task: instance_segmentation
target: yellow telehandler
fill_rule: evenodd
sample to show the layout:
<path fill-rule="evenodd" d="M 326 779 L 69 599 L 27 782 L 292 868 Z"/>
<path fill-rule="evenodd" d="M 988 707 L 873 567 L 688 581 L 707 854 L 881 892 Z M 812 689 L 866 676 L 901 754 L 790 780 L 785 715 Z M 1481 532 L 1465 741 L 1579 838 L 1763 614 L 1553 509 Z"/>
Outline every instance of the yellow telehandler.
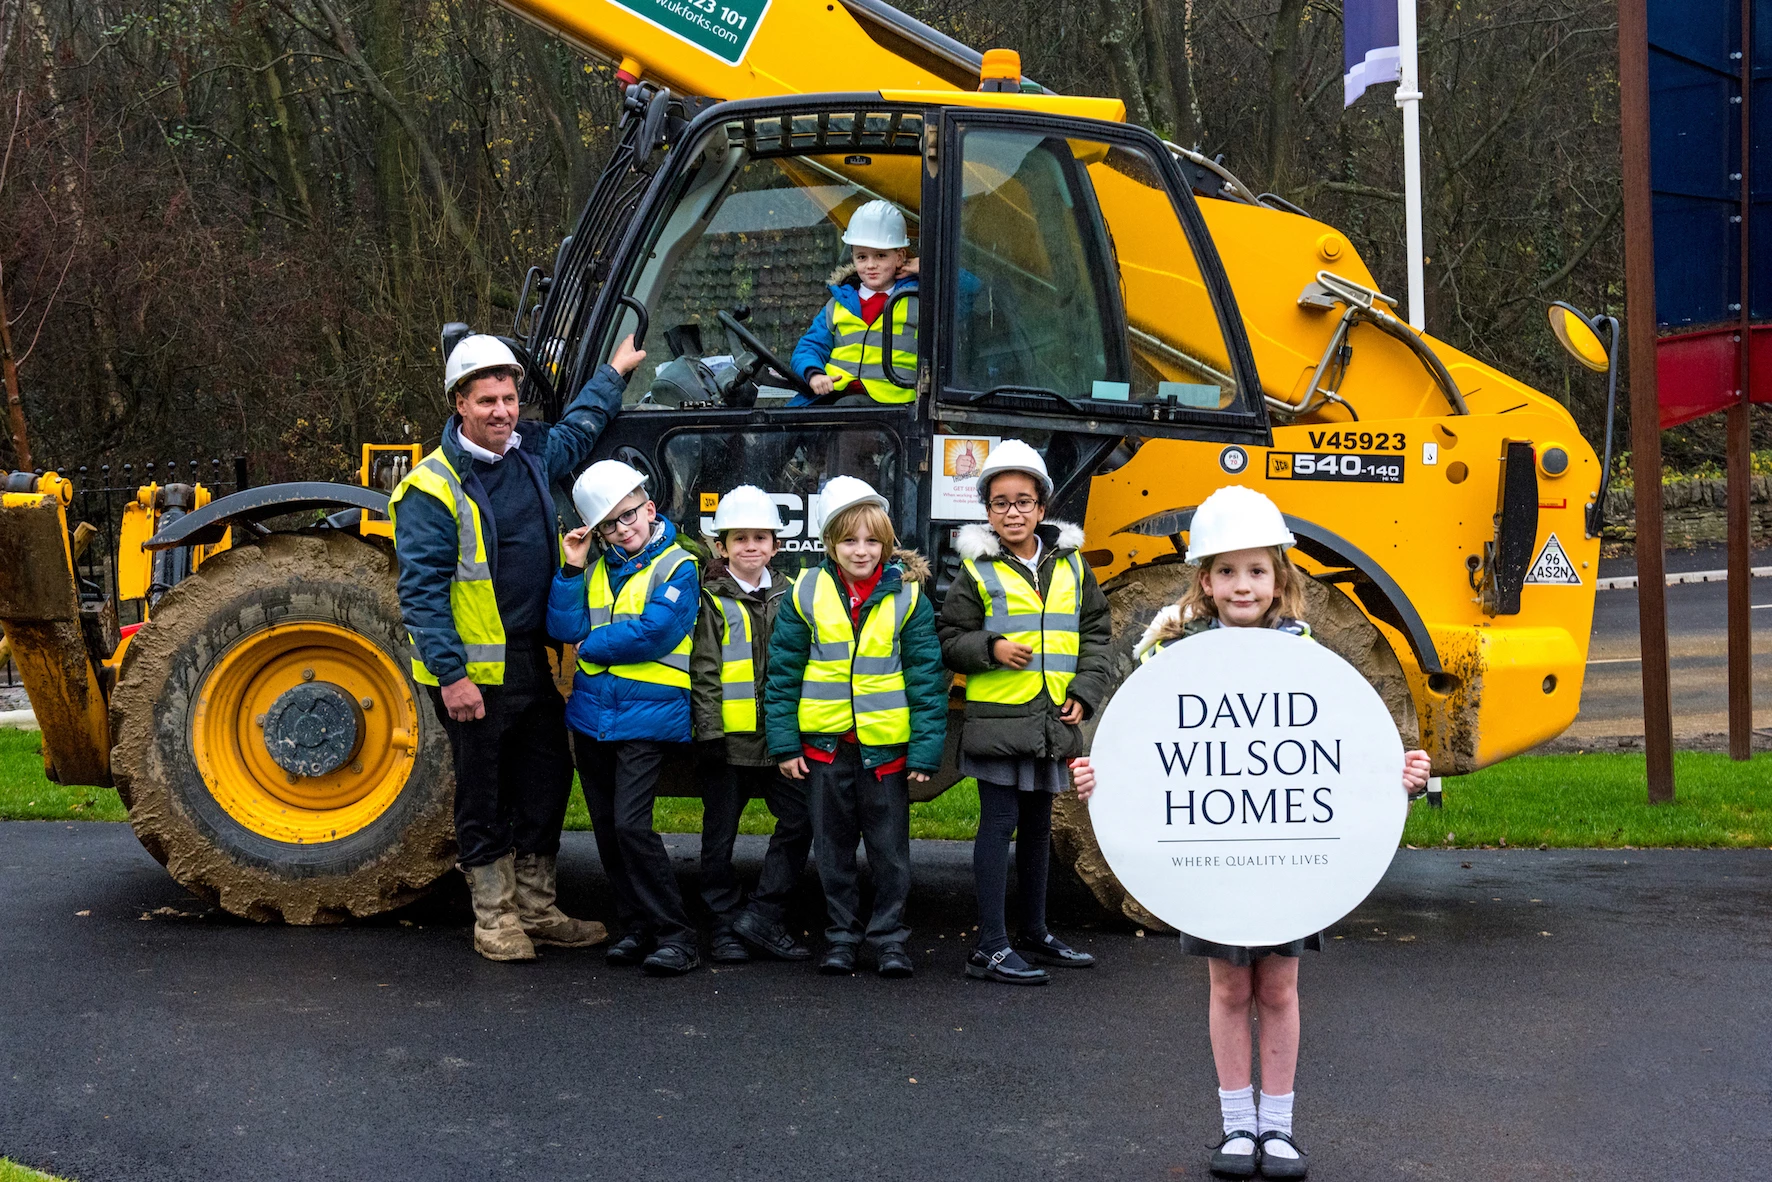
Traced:
<path fill-rule="evenodd" d="M 509 8 L 613 64 L 626 99 L 615 152 L 550 268 L 531 267 L 508 339 L 524 364 L 526 413 L 550 418 L 630 331 L 650 350 L 597 450 L 647 472 L 661 509 L 693 536 L 707 527 L 721 491 L 746 482 L 768 489 L 789 521 L 784 563 L 818 560 L 819 489 L 836 473 L 861 475 L 890 496 L 906 537 L 933 559 L 938 597 L 960 568 L 953 536 L 982 513 L 967 475 L 1001 438 L 1022 438 L 1041 450 L 1057 484 L 1052 513 L 1084 524 L 1088 559 L 1112 603 L 1122 676 L 1139 629 L 1188 577 L 1182 555 L 1193 508 L 1221 484 L 1244 483 L 1273 497 L 1298 537 L 1315 634 L 1363 670 L 1442 775 L 1469 772 L 1555 737 L 1576 715 L 1592 616 L 1606 465 L 1557 401 L 1405 325 L 1345 236 L 1278 198 L 1253 193 L 1223 166 L 1126 123 L 1118 100 L 1053 94 L 1021 75 L 1013 52 L 978 53 L 877 0 L 500 0 Z M 419 449 L 366 444 L 358 484 L 276 484 L 216 498 L 183 486 L 144 489 L 116 560 L 137 587 L 153 555 L 188 555 L 127 644 L 84 618 L 68 543 L 66 481 L 15 475 L 0 510 L 0 543 L 26 558 L 0 569 L 0 614 L 42 724 L 48 772 L 62 782 L 117 785 L 141 842 L 188 888 L 239 915 L 309 924 L 371 914 L 414 899 L 451 865 L 451 776 L 442 729 L 410 677 L 385 503 Z M 797 377 L 794 343 L 825 301 L 849 215 L 879 197 L 905 210 L 919 259 L 918 342 L 915 366 L 891 369 L 906 401 L 853 407 L 819 397 Z M 1102 863 L 1083 810 L 1067 797 L 1054 823 L 1057 846 L 1107 907 L 1148 923 Z M 1581 317 L 1565 312 L 1561 330 L 1605 364 L 1610 352 Z M 265 523 L 294 514 L 316 524 L 275 532 Z M 445 352 L 468 326 L 445 326 Z"/>

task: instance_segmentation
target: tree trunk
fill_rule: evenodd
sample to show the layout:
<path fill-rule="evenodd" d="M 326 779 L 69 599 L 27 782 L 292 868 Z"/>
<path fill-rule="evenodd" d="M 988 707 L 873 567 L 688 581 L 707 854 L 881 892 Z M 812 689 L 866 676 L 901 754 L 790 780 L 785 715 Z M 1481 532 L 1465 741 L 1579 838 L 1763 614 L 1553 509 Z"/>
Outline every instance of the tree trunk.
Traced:
<path fill-rule="evenodd" d="M 1145 98 L 1143 80 L 1136 55 L 1133 51 L 1140 33 L 1137 7 L 1122 0 L 1099 0 L 1099 8 L 1103 21 L 1103 32 L 1099 42 L 1107 52 L 1116 92 L 1126 105 L 1128 121 L 1148 127 L 1151 123 L 1151 113 Z"/>
<path fill-rule="evenodd" d="M 1270 44 L 1268 91 L 1268 182 L 1270 190 L 1285 195 L 1291 170 L 1297 97 L 1298 52 L 1305 0 L 1281 0 Z"/>
<path fill-rule="evenodd" d="M 397 107 L 410 104 L 411 96 L 405 69 L 401 24 L 402 0 L 371 0 L 366 19 L 366 35 L 363 59 L 382 82 L 390 100 L 378 101 L 369 113 L 374 161 L 374 192 L 388 255 L 389 290 L 396 304 L 404 304 L 410 291 L 413 263 L 417 247 L 411 207 L 411 192 L 418 179 L 413 145 Z"/>
<path fill-rule="evenodd" d="M 10 318 L 3 285 L 0 285 L 0 368 L 3 372 L 10 427 L 18 470 L 30 472 L 33 466 L 23 410 L 9 324 Z"/>
<path fill-rule="evenodd" d="M 1185 142 L 1182 115 L 1185 91 L 1176 89 L 1176 75 L 1168 43 L 1168 17 L 1164 0 L 1141 0 L 1148 69 L 1148 87 L 1152 95 L 1153 115 L 1163 134 L 1178 142 Z"/>
<path fill-rule="evenodd" d="M 305 225 L 311 225 L 314 213 L 309 182 L 305 123 L 298 107 L 288 101 L 289 79 L 286 63 L 281 60 L 281 48 L 266 20 L 260 19 L 254 31 L 251 48 L 266 64 L 256 73 L 270 128 L 270 157 L 286 211 Z"/>

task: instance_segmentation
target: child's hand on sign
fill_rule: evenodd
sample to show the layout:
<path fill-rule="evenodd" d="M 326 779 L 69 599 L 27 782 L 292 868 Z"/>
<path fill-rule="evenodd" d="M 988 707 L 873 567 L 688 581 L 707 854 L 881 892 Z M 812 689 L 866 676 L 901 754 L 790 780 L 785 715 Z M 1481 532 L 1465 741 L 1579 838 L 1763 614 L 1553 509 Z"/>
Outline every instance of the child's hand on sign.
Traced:
<path fill-rule="evenodd" d="M 1424 750 L 1412 750 L 1405 753 L 1402 779 L 1405 792 L 1412 797 L 1425 790 L 1431 774 L 1431 759 Z"/>
<path fill-rule="evenodd" d="M 1088 757 L 1080 757 L 1069 761 L 1073 782 L 1079 799 L 1087 801 L 1095 791 L 1095 775 Z"/>

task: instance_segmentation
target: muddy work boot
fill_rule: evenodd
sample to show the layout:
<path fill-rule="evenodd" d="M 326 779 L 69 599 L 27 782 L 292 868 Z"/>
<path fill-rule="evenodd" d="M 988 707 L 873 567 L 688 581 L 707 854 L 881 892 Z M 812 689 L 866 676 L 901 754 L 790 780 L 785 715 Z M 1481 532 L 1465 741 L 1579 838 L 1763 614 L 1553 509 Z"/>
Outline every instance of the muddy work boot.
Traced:
<path fill-rule="evenodd" d="M 468 879 L 475 922 L 473 932 L 475 950 L 482 956 L 493 961 L 526 961 L 536 959 L 535 949 L 519 918 L 516 899 L 517 883 L 513 855 L 507 854 L 491 864 L 462 869 Z"/>
<path fill-rule="evenodd" d="M 521 854 L 515 857 L 516 902 L 522 929 L 533 943 L 569 947 L 589 947 L 603 942 L 609 937 L 605 926 L 599 922 L 574 919 L 556 907 L 557 858 L 551 855 Z"/>

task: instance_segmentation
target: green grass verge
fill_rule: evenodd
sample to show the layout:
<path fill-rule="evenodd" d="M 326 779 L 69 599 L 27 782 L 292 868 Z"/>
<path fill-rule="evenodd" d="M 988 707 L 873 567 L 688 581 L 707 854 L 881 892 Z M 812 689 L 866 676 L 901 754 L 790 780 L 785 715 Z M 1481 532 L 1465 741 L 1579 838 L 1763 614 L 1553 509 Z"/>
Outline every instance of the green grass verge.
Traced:
<path fill-rule="evenodd" d="M 44 1173 L 16 1164 L 5 1158 L 0 1158 L 0 1182 L 68 1182 L 68 1180 Z"/>
<path fill-rule="evenodd" d="M 1643 756 L 1596 753 L 1518 758 L 1472 775 L 1445 781 L 1445 808 L 1412 807 L 1403 841 L 1410 846 L 1619 848 L 1624 847 L 1772 847 L 1772 754 L 1738 764 L 1719 754 L 1682 753 L 1676 756 L 1677 798 L 1671 805 L 1647 805 Z M 0 730 L 0 820 L 124 820 L 126 814 L 114 790 L 60 787 L 43 778 L 38 733 Z M 932 802 L 911 806 L 912 837 L 969 840 L 975 835 L 978 815 L 977 786 L 968 779 Z M 702 802 L 692 798 L 661 798 L 655 807 L 655 823 L 660 832 L 698 832 L 701 824 Z M 775 823 L 761 801 L 752 801 L 741 820 L 741 833 L 769 834 Z M 581 792 L 573 792 L 566 822 L 567 829 L 590 829 Z"/>

